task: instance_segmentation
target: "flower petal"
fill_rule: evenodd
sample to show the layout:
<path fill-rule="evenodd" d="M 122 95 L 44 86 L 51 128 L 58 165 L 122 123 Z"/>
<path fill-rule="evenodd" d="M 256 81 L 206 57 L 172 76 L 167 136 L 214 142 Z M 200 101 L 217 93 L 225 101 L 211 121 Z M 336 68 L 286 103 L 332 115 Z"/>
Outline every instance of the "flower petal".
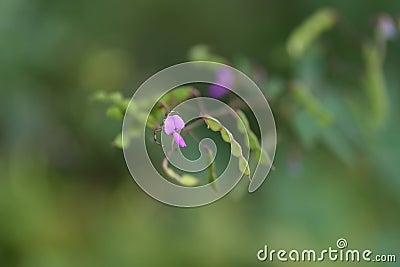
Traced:
<path fill-rule="evenodd" d="M 178 132 L 174 132 L 173 134 L 175 141 L 178 145 L 180 147 L 186 147 L 186 144 L 183 138 Z"/>
<path fill-rule="evenodd" d="M 175 124 L 173 119 L 172 116 L 169 116 L 165 119 L 164 124 L 164 132 L 168 135 L 172 134 L 175 130 Z"/>
<path fill-rule="evenodd" d="M 221 85 L 228 88 L 233 87 L 234 83 L 234 74 L 230 68 L 225 67 L 220 69 L 219 69 L 216 76 L 217 76 L 216 82 Z"/>
<path fill-rule="evenodd" d="M 231 69 L 227 68 L 228 67 L 223 67 L 218 70 L 216 74 L 215 84 L 210 85 L 208 92 L 209 96 L 213 97 L 214 98 L 220 98 L 222 97 L 230 91 L 228 90 L 234 86 L 234 74 Z"/>
<path fill-rule="evenodd" d="M 167 117 L 164 122 L 164 132 L 168 135 L 172 134 L 173 132 L 181 130 L 184 128 L 185 124 L 182 118 L 178 115 L 173 115 Z"/>
<path fill-rule="evenodd" d="M 171 115 L 173 116 L 169 116 L 173 119 L 175 127 L 175 130 L 182 130 L 184 128 L 185 124 L 182 118 L 178 115 Z"/>
<path fill-rule="evenodd" d="M 211 84 L 208 90 L 208 95 L 214 98 L 220 98 L 226 94 L 229 90 L 221 86 L 215 84 Z"/>

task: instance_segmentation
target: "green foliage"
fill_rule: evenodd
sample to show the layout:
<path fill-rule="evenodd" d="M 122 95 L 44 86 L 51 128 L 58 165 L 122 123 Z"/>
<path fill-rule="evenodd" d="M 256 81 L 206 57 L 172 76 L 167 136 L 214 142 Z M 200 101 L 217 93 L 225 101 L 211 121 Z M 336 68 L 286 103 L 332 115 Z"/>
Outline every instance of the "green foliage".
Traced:
<path fill-rule="evenodd" d="M 124 147 L 122 135 L 121 133 L 117 135 L 112 143 L 113 143 L 114 146 L 121 149 Z"/>
<path fill-rule="evenodd" d="M 250 170 L 249 165 L 247 161 L 242 152 L 242 150 L 241 146 L 234 138 L 230 131 L 223 126 L 218 120 L 209 116 L 205 116 L 207 117 L 204 117 L 204 121 L 209 129 L 216 132 L 220 132 L 221 136 L 223 140 L 231 145 L 231 152 L 233 156 L 234 156 L 238 159 L 239 163 L 239 170 L 246 175 L 250 180 Z"/>
<path fill-rule="evenodd" d="M 168 163 L 168 158 L 167 160 L 166 156 L 162 162 L 162 167 L 164 171 L 167 176 L 175 181 L 181 185 L 191 187 L 189 186 L 194 186 L 198 184 L 200 182 L 199 181 L 196 177 L 186 174 L 181 175 L 175 172 L 173 169 L 169 168 Z"/>
<path fill-rule="evenodd" d="M 206 151 L 207 163 L 209 164 L 207 168 L 208 170 L 208 183 L 210 184 L 212 183 L 212 186 L 215 191 L 217 191 L 217 188 L 215 184 L 213 184 L 213 183 L 217 178 L 215 167 L 215 160 L 213 160 L 214 156 L 212 150 L 207 147 L 206 146 Z"/>
<path fill-rule="evenodd" d="M 332 28 L 335 24 L 337 20 L 337 15 L 336 11 L 330 8 L 323 8 L 316 11 L 313 15 L 308 18 L 301 24 L 293 30 L 288 39 L 287 44 L 287 50 L 289 54 L 292 58 L 296 59 L 300 58 L 313 42 L 324 32 Z"/>
<path fill-rule="evenodd" d="M 295 60 L 292 65 L 293 77 L 284 77 L 274 74 L 262 83 L 262 88 L 273 105 L 280 105 L 284 107 L 281 111 L 284 116 L 290 116 L 293 128 L 297 135 L 305 146 L 310 147 L 322 143 L 345 162 L 352 164 L 355 159 L 353 148 L 355 140 L 364 134 L 356 129 L 356 120 L 365 121 L 377 128 L 383 126 L 389 110 L 388 95 L 383 70 L 385 46 L 379 38 L 375 41 L 363 44 L 363 53 L 365 64 L 365 73 L 362 86 L 366 88 L 368 104 L 358 118 L 349 116 L 347 112 L 355 107 L 348 107 L 348 101 L 341 101 L 340 94 L 329 91 L 336 89 L 325 76 L 324 55 L 314 44 L 318 42 L 319 36 L 336 25 L 338 21 L 338 12 L 331 8 L 321 8 L 305 20 L 292 31 L 287 41 L 287 49 L 290 56 Z M 176 89 L 162 97 L 152 110 L 146 123 L 147 127 L 151 129 L 161 126 L 167 112 L 166 106 L 171 108 L 190 97 L 199 96 L 201 92 L 190 86 Z M 243 112 L 238 110 L 240 120 L 237 125 L 239 132 L 247 135 L 246 145 L 261 164 L 271 165 L 271 160 L 268 154 L 261 150 L 258 138 L 251 128 L 249 122 Z M 239 159 L 239 167 L 250 176 L 250 169 L 247 162 L 242 161 L 242 148 L 231 135 L 218 121 L 207 119 L 206 124 L 213 131 L 220 132 L 223 141 L 230 144 L 232 154 Z M 107 115 L 116 119 L 122 119 L 128 99 L 124 99 L 118 92 L 109 94 L 99 93 L 97 98 L 107 102 L 111 105 L 107 111 Z M 227 60 L 211 51 L 210 47 L 203 45 L 196 45 L 189 52 L 189 60 L 207 60 L 221 62 L 227 62 Z M 252 75 L 255 68 L 247 57 L 242 56 L 236 58 L 235 62 L 247 73 Z M 142 103 L 134 103 L 132 110 L 140 124 L 147 118 L 141 110 Z M 213 163 L 209 169 L 209 181 L 213 181 L 215 177 L 215 167 Z M 113 144 L 122 148 L 122 139 L 118 135 Z M 372 115 L 365 118 L 364 114 L 370 111 Z M 132 136 L 138 133 L 133 130 Z M 290 99 L 290 106 L 286 103 Z"/>
<path fill-rule="evenodd" d="M 190 49 L 188 56 L 191 61 L 211 61 L 221 63 L 226 63 L 226 60 L 220 56 L 212 53 L 207 45 L 197 45 Z"/>
<path fill-rule="evenodd" d="M 107 109 L 106 113 L 108 117 L 121 121 L 124 117 L 130 100 L 129 98 L 124 98 L 120 92 L 112 92 L 108 93 L 103 91 L 99 91 L 94 94 L 92 98 L 96 101 L 100 102 L 105 103 L 110 106 Z M 147 117 L 147 114 L 143 110 L 142 105 L 134 103 L 132 103 L 132 107 L 131 112 L 134 117 L 136 122 L 132 128 L 128 132 L 124 141 L 122 137 L 122 133 L 117 134 L 112 143 L 115 147 L 122 149 L 124 145 L 128 145 L 128 140 L 135 137 L 139 136 L 141 128 Z"/>
<path fill-rule="evenodd" d="M 108 266 L 256 266 L 256 252 L 265 244 L 274 249 L 334 247 L 338 235 L 347 239 L 351 248 L 367 248 L 377 253 L 398 253 L 400 246 L 400 185 L 398 159 L 400 154 L 400 111 L 400 68 L 399 1 L 328 1 L 337 18 L 328 14 L 328 28 L 319 31 L 303 26 L 327 1 L 123 1 L 50 1 L 2 0 L 0 6 L 0 102 L 0 266 L 31 267 Z M 191 51 L 191 59 L 227 62 L 253 79 L 267 97 L 276 121 L 278 141 L 274 164 L 277 171 L 271 172 L 263 186 L 255 194 L 247 195 L 247 180 L 243 182 L 222 200 L 205 207 L 187 210 L 169 207 L 152 199 L 135 184 L 128 173 L 121 150 L 110 149 L 109 143 L 120 130 L 121 117 L 134 90 L 153 73 L 167 66 L 184 61 L 189 47 L 200 42 L 207 45 Z M 221 136 L 226 142 L 219 138 L 217 158 L 201 178 L 208 179 L 211 169 L 220 174 L 230 150 L 230 136 L 224 131 L 212 133 L 204 127 L 192 128 L 199 135 Z M 154 121 L 148 123 L 146 139 L 155 167 L 163 174 L 161 148 L 152 142 L 153 125 L 161 125 L 167 111 L 158 104 L 159 113 Z M 388 41 L 384 34 L 377 37 L 377 20 L 384 14 L 393 18 L 397 37 Z M 222 100 L 246 114 L 253 131 L 258 137 L 257 124 L 247 108 L 236 104 L 230 96 Z M 311 108 L 293 94 L 295 83 L 306 90 L 305 96 L 318 104 Z M 97 96 L 105 101 L 101 105 L 88 103 L 86 96 L 97 90 L 105 90 Z M 142 129 L 148 114 L 141 114 L 142 106 L 153 103 L 133 104 Z M 320 110 L 333 118 L 331 124 L 321 123 Z M 307 28 L 296 37 L 288 53 L 288 41 L 302 27 Z M 198 150 L 185 148 L 182 152 L 196 158 Z M 317 266 L 340 266 L 340 263 L 322 262 Z M 120 134 L 113 142 L 115 146 L 123 147 Z M 272 266 L 293 266 L 275 261 Z M 249 163 L 251 171 L 254 157 L 251 153 Z M 109 107 L 111 119 L 103 115 Z M 321 29 L 325 22 L 313 26 Z M 368 266 L 384 266 L 370 262 Z M 183 174 L 170 165 L 182 178 Z"/>
<path fill-rule="evenodd" d="M 400 249 L 400 185 L 398 160 L 400 153 L 400 130 L 399 51 L 399 1 L 329 1 L 337 19 L 333 25 L 306 38 L 294 38 L 301 46 L 287 50 L 290 38 L 315 12 L 324 8 L 321 0 L 297 1 L 268 1 L 103 1 L 51 1 L 3 0 L 0 5 L 0 98 L 2 110 L 0 119 L 0 266 L 30 267 L 99 266 L 255 266 L 255 253 L 264 243 L 274 248 L 322 248 L 333 246 L 338 235 L 347 239 L 351 248 L 368 248 L 375 252 L 392 253 Z M 266 182 L 255 194 L 247 195 L 245 181 L 223 199 L 212 205 L 188 210 L 168 207 L 150 198 L 131 179 L 120 150 L 111 150 L 108 144 L 121 128 L 120 113 L 125 114 L 128 97 L 150 75 L 166 66 L 187 60 L 184 56 L 190 46 L 199 42 L 207 44 L 207 48 L 192 54 L 191 59 L 228 62 L 251 77 L 260 87 L 268 100 L 276 120 L 278 143 L 274 161 L 277 171 L 270 173 Z M 391 40 L 379 40 L 373 35 L 382 12 L 394 19 L 398 37 Z M 319 105 L 311 109 L 296 97 L 292 89 L 295 82 Z M 212 168 L 219 174 L 230 144 L 220 140 L 222 147 Z M 103 89 L 104 108 L 88 104 L 87 95 Z M 148 114 L 141 114 L 143 103 L 134 103 L 133 107 L 142 129 Z M 156 144 L 149 148 L 161 156 L 154 161 L 162 174 L 162 153 Z M 330 124 L 320 123 L 319 108 L 333 119 Z M 161 107 L 159 117 L 147 126 L 161 125 L 166 111 Z M 256 122 L 248 115 L 250 127 L 258 134 Z M 109 107 L 117 111 L 110 112 L 112 119 L 102 116 Z M 337 266 L 337 263 L 321 262 L 319 266 Z M 113 143 L 122 148 L 120 134 Z M 221 131 L 222 138 L 230 141 L 228 133 Z M 276 261 L 273 266 L 290 266 Z M 231 108 L 249 111 L 233 104 Z M 207 129 L 195 129 L 208 135 Z M 371 262 L 369 266 L 383 266 Z M 319 28 L 325 23 L 314 23 Z"/>
<path fill-rule="evenodd" d="M 198 94 L 197 90 L 192 87 L 188 86 L 182 86 L 171 91 L 163 96 L 160 100 L 154 107 L 150 113 L 147 122 L 146 126 L 152 129 L 161 125 L 165 116 L 165 114 L 169 112 L 169 110 L 166 110 L 165 107 L 169 107 L 171 110 L 178 104 L 188 99 L 193 96 Z M 163 105 L 159 104 L 163 102 Z"/>
<path fill-rule="evenodd" d="M 167 107 L 172 108 L 183 101 L 188 99 L 193 96 L 198 94 L 197 90 L 189 86 L 184 86 L 175 89 L 164 95 L 151 111 L 149 115 L 145 112 L 145 107 L 152 105 L 153 98 L 146 99 L 140 102 L 132 100 L 129 111 L 135 122 L 132 127 L 127 133 L 129 134 L 126 139 L 137 137 L 142 126 L 146 121 L 146 127 L 152 130 L 161 125 L 166 114 L 168 111 L 164 108 Z M 112 92 L 108 93 L 100 90 L 93 95 L 93 100 L 107 104 L 108 106 L 106 113 L 108 117 L 118 120 L 122 120 L 127 112 L 127 108 L 131 100 L 122 96 L 121 92 Z M 123 148 L 122 137 L 119 133 L 114 140 L 112 144 L 119 148 Z M 159 104 L 163 102 L 163 106 Z M 127 144 L 125 140 L 125 145 Z"/>
<path fill-rule="evenodd" d="M 256 135 L 251 129 L 249 122 L 245 114 L 240 110 L 236 110 L 237 113 L 239 118 L 237 122 L 237 127 L 240 132 L 244 134 L 247 134 L 248 138 L 248 142 L 246 142 L 246 144 L 251 151 L 254 152 L 257 162 L 259 162 L 269 167 L 272 163 L 270 156 L 269 157 L 268 152 L 261 148 L 260 143 Z"/>
<path fill-rule="evenodd" d="M 113 118 L 118 120 L 122 120 L 124 116 L 124 114 L 122 110 L 118 107 L 116 106 L 112 106 L 107 109 L 106 113 L 108 117 Z"/>
<path fill-rule="evenodd" d="M 387 93 L 386 84 L 383 71 L 383 52 L 377 45 L 368 43 L 364 45 L 363 53 L 364 57 L 365 65 L 365 70 L 364 85 L 369 103 L 369 107 L 371 111 L 372 116 L 371 121 L 375 128 L 380 128 L 384 123 L 387 117 L 388 111 L 388 98 Z"/>
<path fill-rule="evenodd" d="M 110 117 L 118 120 L 122 119 L 125 113 L 130 100 L 129 98 L 124 98 L 120 92 L 112 92 L 108 93 L 104 91 L 100 91 L 95 93 L 92 97 L 93 100 L 96 101 L 108 104 L 109 106 L 106 113 Z"/>
<path fill-rule="evenodd" d="M 293 82 L 292 85 L 291 90 L 295 101 L 297 102 L 306 110 L 313 116 L 317 119 L 318 122 L 324 125 L 331 125 L 335 119 L 333 117 L 327 109 L 323 107 L 319 100 L 310 92 L 309 88 L 306 87 L 299 82 Z"/>

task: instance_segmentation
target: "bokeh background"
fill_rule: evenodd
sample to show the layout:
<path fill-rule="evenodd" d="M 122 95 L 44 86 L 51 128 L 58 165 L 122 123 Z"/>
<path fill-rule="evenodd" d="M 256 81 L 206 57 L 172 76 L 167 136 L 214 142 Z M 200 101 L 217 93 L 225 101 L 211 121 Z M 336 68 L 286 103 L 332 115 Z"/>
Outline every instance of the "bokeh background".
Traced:
<path fill-rule="evenodd" d="M 400 255 L 400 190 L 399 161 L 400 151 L 399 38 L 380 32 L 379 18 L 387 14 L 398 29 L 400 10 L 399 1 L 254 1 L 146 1 L 90 1 L 2 0 L 0 8 L 0 266 L 243 266 L 283 266 L 291 263 L 259 263 L 255 253 L 266 244 L 275 249 L 307 248 L 322 249 L 335 245 L 337 238 L 346 238 L 351 248 L 370 249 L 376 253 Z M 121 128 L 121 122 L 106 117 L 104 105 L 92 101 L 92 95 L 98 91 L 120 91 L 128 98 L 146 78 L 165 67 L 188 60 L 193 48 L 202 43 L 235 66 L 258 80 L 271 104 L 276 119 L 278 139 L 275 167 L 262 187 L 255 194 L 247 194 L 245 181 L 223 199 L 205 207 L 189 209 L 175 208 L 159 203 L 142 192 L 130 177 L 121 151 L 110 144 Z M 293 59 L 287 51 L 288 39 L 304 20 L 326 5 L 337 13 L 335 25 L 317 37 L 300 59 Z M 323 266 L 346 266 L 351 263 L 323 262 Z"/>

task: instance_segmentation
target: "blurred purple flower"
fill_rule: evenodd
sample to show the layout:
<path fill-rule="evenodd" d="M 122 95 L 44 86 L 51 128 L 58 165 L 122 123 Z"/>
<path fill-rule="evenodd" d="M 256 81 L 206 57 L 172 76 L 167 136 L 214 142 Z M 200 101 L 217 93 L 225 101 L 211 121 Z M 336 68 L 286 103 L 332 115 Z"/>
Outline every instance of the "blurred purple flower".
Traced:
<path fill-rule="evenodd" d="M 378 17 L 377 26 L 379 32 L 385 39 L 390 40 L 394 39 L 396 36 L 397 31 L 395 22 L 392 17 L 386 14 L 383 14 Z"/>
<path fill-rule="evenodd" d="M 186 147 L 186 144 L 183 138 L 183 137 L 177 132 L 183 129 L 185 125 L 183 119 L 178 115 L 173 115 L 167 117 L 164 122 L 164 132 L 168 135 L 174 134 L 173 135 L 174 139 L 176 143 L 177 143 L 179 147 Z"/>
<path fill-rule="evenodd" d="M 223 67 L 218 70 L 216 74 L 215 84 L 210 85 L 209 89 L 208 90 L 208 95 L 214 98 L 218 98 L 222 97 L 229 92 L 229 88 L 233 87 L 234 81 L 234 75 L 231 69 L 227 67 Z"/>

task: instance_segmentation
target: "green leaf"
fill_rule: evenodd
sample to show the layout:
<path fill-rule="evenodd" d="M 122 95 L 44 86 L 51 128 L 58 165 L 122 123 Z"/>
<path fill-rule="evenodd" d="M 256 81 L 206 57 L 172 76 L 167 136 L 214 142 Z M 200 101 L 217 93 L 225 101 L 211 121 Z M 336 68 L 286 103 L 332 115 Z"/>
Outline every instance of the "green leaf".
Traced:
<path fill-rule="evenodd" d="M 330 8 L 323 8 L 318 10 L 297 27 L 293 31 L 289 36 L 287 43 L 287 50 L 289 54 L 292 58 L 297 59 L 301 57 L 306 49 L 324 32 L 332 28 L 336 23 L 337 19 L 337 15 L 336 11 Z"/>
<path fill-rule="evenodd" d="M 190 61 L 210 61 L 222 63 L 226 63 L 226 60 L 218 55 L 211 53 L 210 49 L 207 45 L 203 45 L 201 44 L 195 46 L 190 49 L 188 56 Z"/>
<path fill-rule="evenodd" d="M 97 101 L 102 102 L 106 101 L 107 97 L 107 94 L 103 91 L 99 91 L 95 93 L 94 93 L 92 97 L 93 100 Z"/>
<path fill-rule="evenodd" d="M 107 109 L 106 113 L 108 117 L 113 118 L 119 120 L 123 119 L 124 115 L 124 112 L 118 107 L 116 106 L 112 106 Z"/>
<path fill-rule="evenodd" d="M 259 159 L 261 164 L 268 165 L 272 162 L 271 161 L 268 155 L 264 150 L 258 149 L 256 150 L 255 151 L 255 155 L 257 159 Z"/>
<path fill-rule="evenodd" d="M 162 122 L 166 115 L 167 111 L 164 106 L 160 104 L 161 101 L 172 110 L 175 106 L 184 101 L 195 95 L 198 93 L 196 89 L 192 87 L 188 86 L 184 86 L 175 89 L 169 92 L 163 96 L 158 103 L 154 106 L 149 115 L 146 123 L 147 127 L 153 129 L 154 127 L 162 125 Z"/>
<path fill-rule="evenodd" d="M 382 52 L 377 45 L 366 44 L 363 51 L 364 53 L 364 58 L 366 67 L 364 81 L 365 86 L 368 100 L 372 113 L 372 117 L 370 121 L 373 123 L 376 128 L 380 128 L 384 124 L 388 114 L 389 104 L 388 95 L 386 85 L 386 81 L 384 77 L 383 68 L 383 60 L 384 56 Z"/>
<path fill-rule="evenodd" d="M 221 131 L 223 128 L 221 124 L 217 120 L 210 117 L 207 117 L 204 119 L 207 126 L 207 127 L 213 131 Z M 227 131 L 229 130 L 224 129 Z"/>
<path fill-rule="evenodd" d="M 236 140 L 232 140 L 231 143 L 231 150 L 232 154 L 236 157 L 238 157 L 242 156 L 242 150 L 240 145 Z"/>
<path fill-rule="evenodd" d="M 128 104 L 130 100 L 129 98 L 124 98 L 120 92 L 113 92 L 107 93 L 103 91 L 99 91 L 95 93 L 94 93 L 92 97 L 93 100 L 100 102 L 106 103 L 120 108 L 123 113 L 125 113 Z"/>
<path fill-rule="evenodd" d="M 166 109 L 160 108 L 159 104 L 155 106 L 148 115 L 146 111 L 149 105 L 153 105 L 154 98 L 150 98 L 137 101 L 131 100 L 130 98 L 126 98 L 119 92 L 111 92 L 107 93 L 103 91 L 98 91 L 91 97 L 95 101 L 102 102 L 109 105 L 106 112 L 107 116 L 121 121 L 124 117 L 126 112 L 128 112 L 132 119 L 132 129 L 129 129 L 127 136 L 127 140 L 135 137 L 139 135 L 138 129 L 141 129 L 145 122 L 147 128 L 152 129 L 161 125 L 166 113 Z M 174 89 L 162 97 L 162 101 L 167 105 L 172 108 L 181 102 L 198 93 L 193 87 L 188 86 L 184 86 Z M 122 142 L 116 139 L 113 143 L 116 147 L 122 148 Z M 130 102 L 129 111 L 127 109 Z"/>
<path fill-rule="evenodd" d="M 237 110 L 236 112 L 240 119 L 242 123 L 241 124 L 239 120 L 238 119 L 237 124 L 238 130 L 242 133 L 246 133 L 249 128 L 250 130 L 250 125 L 248 120 L 244 113 L 240 110 Z"/>
<path fill-rule="evenodd" d="M 253 131 L 251 130 L 249 122 L 245 114 L 240 110 L 236 110 L 238 117 L 237 123 L 237 127 L 243 134 L 247 134 L 248 138 L 248 142 L 246 142 L 246 146 L 249 147 L 250 150 L 254 152 L 256 159 L 261 163 L 268 166 L 272 163 L 271 162 L 270 158 L 267 152 L 263 150 L 262 149 L 259 141 L 257 137 Z M 243 130 L 243 125 L 245 128 L 245 130 Z"/>
<path fill-rule="evenodd" d="M 112 145 L 120 149 L 124 148 L 123 147 L 128 145 L 129 143 L 129 139 L 131 139 L 127 136 L 124 138 L 122 138 L 122 133 L 119 133 L 115 138 L 113 142 L 112 141 Z"/>
<path fill-rule="evenodd" d="M 197 185 L 199 181 L 198 180 L 196 177 L 189 175 L 185 174 L 181 176 L 179 181 L 180 183 L 181 184 L 185 186 L 189 186 L 188 187 Z"/>
<path fill-rule="evenodd" d="M 121 149 L 123 148 L 122 135 L 121 133 L 117 135 L 114 140 L 112 144 L 116 147 Z"/>
<path fill-rule="evenodd" d="M 106 111 L 107 116 L 114 119 L 122 120 L 126 112 L 130 99 L 128 98 L 124 98 L 120 92 L 113 92 L 107 93 L 103 91 L 99 91 L 92 95 L 92 100 L 108 104 L 109 106 Z M 148 116 L 140 109 L 140 105 L 136 103 L 132 103 L 129 110 L 131 114 L 136 121 L 132 127 L 126 134 L 124 144 L 122 142 L 122 135 L 121 133 L 114 139 L 113 144 L 115 147 L 122 148 L 128 144 L 130 139 L 139 135 L 139 130 L 145 121 Z"/>
<path fill-rule="evenodd" d="M 163 158 L 162 167 L 166 175 L 180 184 L 184 186 L 194 186 L 198 184 L 199 182 L 199 180 L 195 177 L 187 174 L 183 174 L 182 176 L 177 173 L 172 169 L 168 167 L 168 160 L 165 156 L 164 160 Z"/>
<path fill-rule="evenodd" d="M 238 158 L 239 162 L 239 168 L 241 172 L 248 176 L 250 176 L 250 171 L 248 163 L 244 157 L 242 156 Z"/>
<path fill-rule="evenodd" d="M 334 119 L 333 115 L 325 108 L 321 105 L 319 100 L 314 96 L 308 88 L 299 82 L 294 82 L 291 89 L 294 99 L 312 115 L 316 117 L 319 122 L 323 125 L 330 125 L 333 123 Z"/>
<path fill-rule="evenodd" d="M 211 159 L 213 159 L 213 154 L 211 150 L 210 149 L 206 149 L 207 153 L 207 158 L 210 163 L 208 167 L 209 172 L 208 183 L 213 183 L 216 179 L 215 166 L 215 162 Z M 217 188 L 215 184 L 212 185 L 212 186 L 215 191 L 217 191 Z"/>
<path fill-rule="evenodd" d="M 222 129 L 221 130 L 221 136 L 224 141 L 228 143 L 232 141 L 232 138 L 231 133 L 224 128 Z"/>
<path fill-rule="evenodd" d="M 249 144 L 249 148 L 253 150 L 256 150 L 260 148 L 260 144 L 257 137 L 254 133 L 255 132 L 249 131 L 248 132 Z"/>
<path fill-rule="evenodd" d="M 124 98 L 123 97 L 121 93 L 119 92 L 113 92 L 109 94 L 108 98 L 109 98 L 111 103 L 118 105 L 120 105 L 123 101 Z"/>
<path fill-rule="evenodd" d="M 172 108 L 178 104 L 194 95 L 196 91 L 197 90 L 190 86 L 185 86 L 177 88 L 176 88 L 164 95 L 160 100 L 167 104 L 170 108 Z"/>

